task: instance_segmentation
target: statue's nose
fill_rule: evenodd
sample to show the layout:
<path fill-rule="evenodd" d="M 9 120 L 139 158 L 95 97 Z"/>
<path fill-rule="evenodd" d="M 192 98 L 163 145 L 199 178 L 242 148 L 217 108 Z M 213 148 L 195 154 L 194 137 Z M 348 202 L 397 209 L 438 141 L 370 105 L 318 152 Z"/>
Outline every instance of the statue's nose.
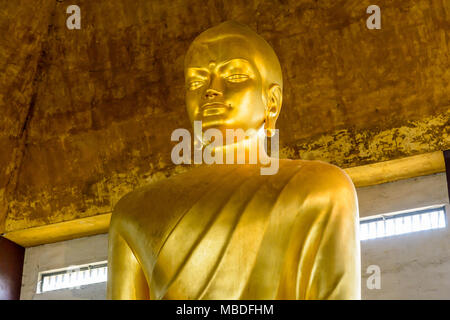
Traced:
<path fill-rule="evenodd" d="M 213 99 L 217 97 L 222 94 L 218 91 L 213 89 L 208 89 L 205 94 L 205 97 L 209 100 Z"/>

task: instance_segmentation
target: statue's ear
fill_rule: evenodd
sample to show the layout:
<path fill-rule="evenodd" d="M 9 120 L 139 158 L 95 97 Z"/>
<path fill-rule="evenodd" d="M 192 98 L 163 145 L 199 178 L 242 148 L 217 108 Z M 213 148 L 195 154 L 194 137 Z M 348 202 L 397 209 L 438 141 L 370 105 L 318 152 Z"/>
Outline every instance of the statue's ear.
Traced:
<path fill-rule="evenodd" d="M 275 128 L 275 124 L 280 112 L 282 103 L 282 91 L 281 87 L 277 84 L 272 84 L 268 90 L 266 111 L 265 120 L 265 128 L 269 136 L 273 136 L 273 131 Z"/>

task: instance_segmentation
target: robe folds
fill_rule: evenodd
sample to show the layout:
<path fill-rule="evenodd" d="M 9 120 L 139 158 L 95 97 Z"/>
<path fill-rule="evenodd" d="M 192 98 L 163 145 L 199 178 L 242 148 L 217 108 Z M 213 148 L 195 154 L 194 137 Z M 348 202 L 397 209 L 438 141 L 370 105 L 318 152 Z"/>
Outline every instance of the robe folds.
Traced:
<path fill-rule="evenodd" d="M 272 176 L 260 175 L 260 167 L 256 165 L 204 165 L 187 172 L 133 191 L 122 199 L 116 207 L 112 216 L 110 235 L 110 273 L 112 298 L 128 298 L 113 293 L 132 285 L 130 281 L 137 281 L 135 276 L 129 280 L 118 280 L 114 273 L 124 272 L 117 258 L 125 255 L 119 250 L 130 250 L 145 277 L 150 299 L 360 299 L 360 252 L 358 234 L 359 224 L 356 192 L 350 179 L 340 168 L 318 161 L 281 160 L 278 173 Z"/>

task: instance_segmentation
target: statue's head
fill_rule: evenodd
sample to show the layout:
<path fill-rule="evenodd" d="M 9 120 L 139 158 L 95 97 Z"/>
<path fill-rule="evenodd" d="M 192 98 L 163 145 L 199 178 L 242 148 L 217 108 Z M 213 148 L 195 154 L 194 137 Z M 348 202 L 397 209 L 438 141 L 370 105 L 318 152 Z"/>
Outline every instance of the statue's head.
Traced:
<path fill-rule="evenodd" d="M 232 21 L 228 21 L 204 31 L 192 43 L 186 55 L 185 62 L 186 100 L 187 109 L 190 121 L 202 121 L 202 129 L 217 128 L 225 135 L 225 129 L 259 130 L 263 125 L 267 130 L 275 129 L 275 124 L 281 108 L 282 100 L 282 74 L 280 64 L 274 51 L 266 41 L 248 27 Z"/>

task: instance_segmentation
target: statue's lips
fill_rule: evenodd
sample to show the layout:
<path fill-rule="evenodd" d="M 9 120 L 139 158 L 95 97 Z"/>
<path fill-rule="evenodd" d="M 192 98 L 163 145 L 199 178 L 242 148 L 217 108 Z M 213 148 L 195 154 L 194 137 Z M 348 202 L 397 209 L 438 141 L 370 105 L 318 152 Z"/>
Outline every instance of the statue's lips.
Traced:
<path fill-rule="evenodd" d="M 214 102 L 212 103 L 208 103 L 204 104 L 201 108 L 201 112 L 203 117 L 214 116 L 220 115 L 225 113 L 229 108 L 226 104 L 218 102 Z"/>

